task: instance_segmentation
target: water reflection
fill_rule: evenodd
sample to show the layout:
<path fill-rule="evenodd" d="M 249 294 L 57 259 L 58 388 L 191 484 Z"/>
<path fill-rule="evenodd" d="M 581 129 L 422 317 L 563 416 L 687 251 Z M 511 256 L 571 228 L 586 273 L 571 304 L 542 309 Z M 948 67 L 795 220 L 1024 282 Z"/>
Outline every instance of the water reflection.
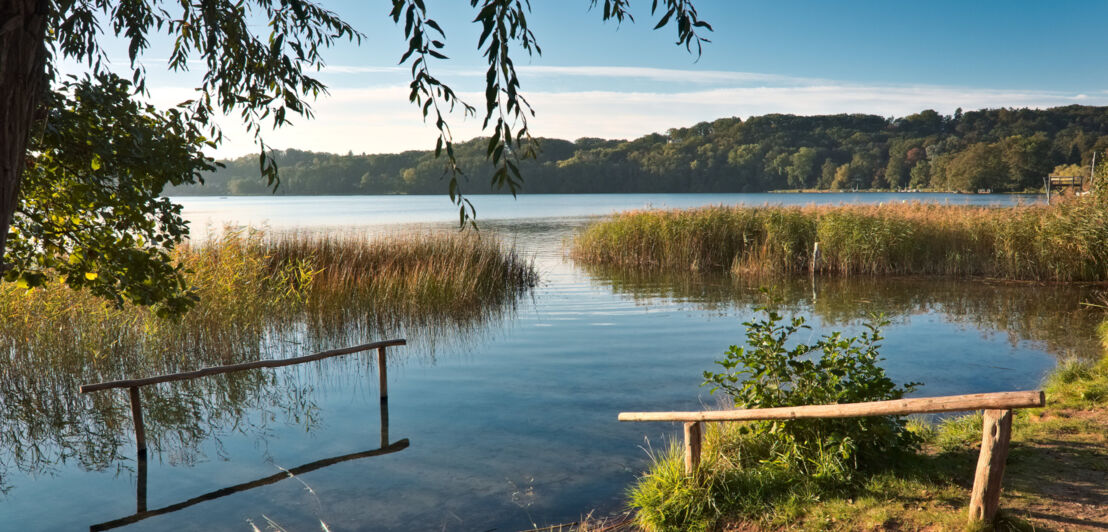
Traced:
<path fill-rule="evenodd" d="M 395 442 L 389 443 L 389 430 L 388 399 L 384 398 L 380 400 L 380 426 L 381 442 L 380 447 L 318 460 L 288 469 L 280 468 L 281 472 L 269 476 L 219 489 L 176 503 L 152 510 L 147 510 L 147 457 L 145 451 L 139 451 L 136 458 L 137 470 L 136 495 L 136 512 L 129 516 L 89 526 L 91 532 L 108 530 L 132 524 L 145 519 L 182 510 L 200 503 L 213 500 L 275 483 L 327 467 L 348 461 L 396 453 L 409 447 L 410 443 L 407 437 Z"/>
<path fill-rule="evenodd" d="M 804 277 L 744 278 L 723 274 L 632 273 L 603 268 L 587 267 L 595 283 L 646 304 L 659 299 L 688 302 L 709 310 L 720 310 L 766 303 L 765 288 L 783 309 L 795 313 L 809 313 L 828 325 L 844 326 L 853 324 L 873 313 L 882 313 L 894 323 L 904 322 L 912 315 L 937 314 L 950 321 L 985 331 L 1005 332 L 1012 346 L 1021 341 L 1032 341 L 1059 358 L 1095 358 L 1100 352 L 1095 330 L 1103 316 L 1080 302 L 1099 299 L 1105 288 L 1094 285 L 1017 283 L 1000 281 L 929 278 L 886 278 L 862 277 L 829 279 Z"/>
<path fill-rule="evenodd" d="M 80 384 L 190 371 L 204 367 L 295 356 L 386 338 L 409 338 L 408 347 L 388 350 L 388 364 L 398 368 L 411 364 L 432 365 L 439 351 L 466 352 L 472 345 L 499 332 L 514 314 L 519 294 L 512 299 L 474 309 L 467 315 L 381 315 L 367 302 L 350 299 L 330 308 L 309 306 L 297 315 L 248 317 L 236 323 L 208 324 L 198 330 L 135 331 L 112 321 L 118 331 L 101 353 L 82 344 L 82 339 L 49 331 L 65 319 L 17 323 L 0 316 L 0 352 L 8 355 L 0 363 L 0 494 L 8 494 L 15 473 L 31 476 L 51 475 L 71 462 L 88 471 L 135 472 L 124 455 L 132 448 L 133 431 L 126 389 L 79 395 Z M 361 355 L 277 370 L 252 370 L 142 388 L 146 437 L 155 456 L 173 465 L 193 465 L 206 458 L 202 446 L 210 443 L 218 456 L 224 456 L 222 438 L 245 434 L 257 440 L 260 448 L 277 426 L 298 426 L 308 433 L 316 430 L 322 417 L 314 393 L 318 387 L 376 381 L 368 377 L 377 370 L 372 356 Z M 387 437 L 387 411 L 383 411 L 383 438 Z"/>

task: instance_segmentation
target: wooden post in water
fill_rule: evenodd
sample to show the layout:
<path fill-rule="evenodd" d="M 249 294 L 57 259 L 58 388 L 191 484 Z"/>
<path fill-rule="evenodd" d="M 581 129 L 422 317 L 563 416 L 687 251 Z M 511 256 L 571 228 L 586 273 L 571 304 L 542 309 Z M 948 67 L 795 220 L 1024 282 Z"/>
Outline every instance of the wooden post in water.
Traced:
<path fill-rule="evenodd" d="M 382 346 L 378 348 L 378 353 L 377 357 L 378 363 L 379 382 L 380 394 L 380 399 L 383 403 L 388 400 L 387 385 L 386 346 Z"/>
<path fill-rule="evenodd" d="M 983 434 L 982 443 L 973 486 L 969 510 L 969 518 L 971 522 L 979 521 L 992 522 L 997 513 L 1005 464 L 1008 453 L 1012 422 L 1012 410 L 989 409 L 984 412 Z"/>
<path fill-rule="evenodd" d="M 129 391 L 131 408 L 133 419 L 136 438 L 136 449 L 140 459 L 144 459 L 147 451 L 145 433 L 143 421 L 139 387 L 135 386 L 130 386 Z"/>
<path fill-rule="evenodd" d="M 684 427 L 685 459 L 685 469 L 686 475 L 692 476 L 696 475 L 699 468 L 701 453 L 701 422 L 685 422 Z"/>
<path fill-rule="evenodd" d="M 814 275 L 818 266 L 818 263 L 820 259 L 820 245 L 818 241 L 814 243 L 811 261 L 810 266 L 810 273 Z"/>

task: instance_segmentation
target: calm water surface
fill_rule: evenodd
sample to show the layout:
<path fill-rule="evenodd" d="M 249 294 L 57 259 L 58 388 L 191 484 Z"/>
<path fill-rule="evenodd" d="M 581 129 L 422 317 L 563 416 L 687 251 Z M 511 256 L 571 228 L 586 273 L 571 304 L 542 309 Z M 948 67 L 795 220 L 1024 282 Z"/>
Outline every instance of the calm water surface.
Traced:
<path fill-rule="evenodd" d="M 388 411 L 380 409 L 373 357 L 360 355 L 269 372 L 263 381 L 247 383 L 254 399 L 242 402 L 233 422 L 206 424 L 199 438 L 181 436 L 185 429 L 159 432 L 146 472 L 146 510 L 175 509 L 123 526 L 127 530 L 247 530 L 274 522 L 290 530 L 318 530 L 322 521 L 332 530 L 517 530 L 575 520 L 588 510 L 614 511 L 622 507 L 624 490 L 649 463 L 643 447 L 659 448 L 680 429 L 670 424 L 619 424 L 615 415 L 623 410 L 693 409 L 718 403 L 701 385 L 701 375 L 732 344 L 739 342 L 763 284 L 720 276 L 631 276 L 584 268 L 564 257 L 565 241 L 593 217 L 631 208 L 732 204 L 933 201 L 954 203 L 1007 204 L 1036 198 L 921 194 L 617 195 L 482 197 L 475 199 L 485 232 L 499 234 L 535 260 L 543 281 L 508 313 L 468 327 L 406 331 L 412 345 L 391 350 Z M 787 308 L 809 318 L 813 336 L 835 329 L 855 332 L 868 312 L 883 312 L 894 322 L 886 329 L 885 364 L 894 380 L 926 382 L 917 396 L 1033 388 L 1060 357 L 1094 355 L 1094 316 L 1078 306 L 1088 288 L 939 280 L 816 280 L 774 281 L 773 289 Z M 120 436 L 111 445 L 88 448 L 59 460 L 51 439 L 32 430 L 0 448 L 0 528 L 7 530 L 76 530 L 134 515 L 139 478 L 129 428 L 91 425 L 88 430 L 116 430 Z M 403 231 L 452 230 L 455 212 L 442 197 L 271 197 L 263 198 L 177 198 L 197 226 L 267 223 L 272 229 Z M 336 461 L 282 480 L 200 502 L 197 497 L 334 457 Z M 388 443 L 408 439 L 408 448 L 379 456 L 357 455 L 381 447 L 385 427 Z M 336 347 L 351 340 L 338 337 L 310 348 Z M 58 400 L 88 401 L 74 389 Z M 203 403 L 182 419 L 204 418 Z M 124 393 L 113 398 L 125 408 Z"/>
<path fill-rule="evenodd" d="M 193 233 L 202 235 L 212 228 L 219 230 L 224 224 L 265 225 L 277 229 L 310 227 L 320 229 L 344 229 L 374 225 L 449 223 L 457 221 L 457 210 L 444 195 L 429 196 L 258 196 L 236 197 L 180 197 L 174 199 L 185 205 L 185 214 L 193 224 Z M 518 220 L 542 218 L 562 219 L 601 216 L 632 209 L 655 208 L 684 208 L 711 205 L 791 205 L 863 203 L 870 204 L 919 201 L 963 205 L 1008 205 L 1046 201 L 1038 195 L 915 193 L 829 193 L 737 194 L 562 194 L 521 195 L 514 199 L 507 195 L 470 195 L 480 220 Z"/>

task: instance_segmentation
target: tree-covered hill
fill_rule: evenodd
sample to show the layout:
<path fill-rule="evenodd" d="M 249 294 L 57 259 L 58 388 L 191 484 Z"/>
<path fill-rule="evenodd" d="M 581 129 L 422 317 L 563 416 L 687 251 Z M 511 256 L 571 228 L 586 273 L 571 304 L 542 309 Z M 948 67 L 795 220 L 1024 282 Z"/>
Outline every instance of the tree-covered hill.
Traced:
<path fill-rule="evenodd" d="M 1046 109 L 990 109 L 944 116 L 930 110 L 898 119 L 862 114 L 811 116 L 772 114 L 747 119 L 725 118 L 625 141 L 582 138 L 577 140 L 541 139 L 539 157 L 522 164 L 525 193 L 708 192 L 749 192 L 781 189 L 916 188 L 920 189 L 1018 191 L 1041 188 L 1044 178 L 1058 165 L 1088 165 L 1094 152 L 1108 149 L 1108 107 L 1071 106 Z M 278 194 L 443 194 L 445 163 L 429 150 L 377 155 L 315 153 L 290 149 L 276 154 L 282 171 Z M 254 155 L 225 162 L 226 167 L 206 176 L 206 185 L 171 188 L 170 194 L 236 195 L 268 193 Z M 487 180 L 493 168 L 486 158 L 487 139 L 478 138 L 456 146 L 457 161 L 470 178 L 465 187 L 468 193 L 495 192 Z"/>

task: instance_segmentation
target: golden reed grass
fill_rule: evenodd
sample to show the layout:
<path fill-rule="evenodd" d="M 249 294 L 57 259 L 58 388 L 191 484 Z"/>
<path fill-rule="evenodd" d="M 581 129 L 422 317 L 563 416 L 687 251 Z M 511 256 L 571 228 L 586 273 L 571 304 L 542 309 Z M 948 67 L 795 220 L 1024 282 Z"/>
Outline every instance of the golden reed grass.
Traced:
<path fill-rule="evenodd" d="M 130 305 L 115 307 L 85 292 L 71 290 L 57 281 L 29 291 L 8 283 L 0 285 L 0 346 L 12 361 L 34 359 L 37 353 L 53 353 L 87 370 L 101 363 L 120 371 L 116 366 L 138 367 L 140 360 L 166 362 L 179 356 L 215 364 L 257 356 L 259 340 L 268 328 L 306 321 L 316 322 L 324 316 L 354 309 L 364 319 L 393 321 L 438 314 L 466 316 L 502 306 L 536 283 L 536 274 L 532 264 L 494 238 L 460 233 L 403 235 L 372 238 L 365 235 L 315 236 L 301 233 L 270 235 L 251 230 L 230 232 L 203 244 L 178 247 L 174 256 L 186 269 L 188 282 L 200 301 L 178 320 L 160 319 L 152 309 Z"/>
<path fill-rule="evenodd" d="M 808 272 L 815 242 L 820 242 L 821 257 L 816 266 L 816 273 L 832 275 L 925 275 L 970 276 L 1043 281 L 1108 281 L 1108 204 L 1092 198 L 1072 198 L 1050 206 L 983 207 L 951 206 L 923 203 L 840 206 L 775 207 L 709 207 L 685 210 L 655 210 L 621 213 L 589 227 L 574 238 L 572 253 L 575 259 L 591 264 L 628 268 L 680 271 L 708 270 L 763 274 Z"/>

